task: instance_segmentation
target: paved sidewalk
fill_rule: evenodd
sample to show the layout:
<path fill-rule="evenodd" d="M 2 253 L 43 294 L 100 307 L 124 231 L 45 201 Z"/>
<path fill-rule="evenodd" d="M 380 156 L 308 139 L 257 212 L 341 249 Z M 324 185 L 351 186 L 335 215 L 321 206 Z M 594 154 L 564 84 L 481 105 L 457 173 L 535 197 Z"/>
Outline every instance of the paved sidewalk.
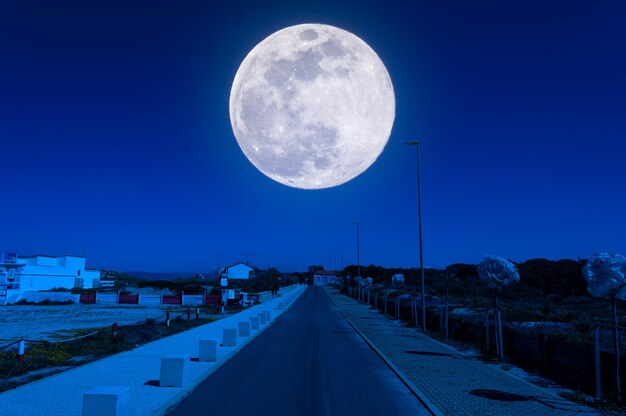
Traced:
<path fill-rule="evenodd" d="M 243 347 L 270 325 L 261 326 L 258 331 L 251 331 L 251 336 L 246 338 L 237 337 L 237 347 L 218 347 L 217 363 L 189 362 L 187 383 L 183 388 L 162 387 L 146 384 L 158 380 L 160 376 L 160 361 L 163 356 L 169 354 L 188 354 L 192 357 L 197 357 L 200 338 L 213 338 L 221 342 L 223 328 L 236 328 L 239 321 L 245 321 L 263 311 L 270 311 L 272 321 L 280 315 L 294 301 L 304 292 L 306 286 L 294 286 L 283 295 L 217 321 L 146 344 L 131 351 L 123 352 L 34 382 L 0 394 L 0 416 L 19 415 L 72 416 L 81 415 L 84 392 L 98 386 L 130 386 L 131 416 L 162 415 L 166 409 L 187 394 L 202 381 L 234 355 Z M 278 309 L 280 302 L 284 303 L 285 309 Z"/>
<path fill-rule="evenodd" d="M 503 415 L 534 416 L 551 416 L 598 415 L 594 410 L 568 401 L 550 392 L 475 359 L 469 358 L 460 352 L 421 334 L 417 330 L 405 327 L 402 323 L 388 318 L 377 310 L 339 293 L 335 288 L 327 287 L 327 292 L 342 313 L 352 325 L 430 408 L 434 414 L 461 416 L 499 416 Z"/>

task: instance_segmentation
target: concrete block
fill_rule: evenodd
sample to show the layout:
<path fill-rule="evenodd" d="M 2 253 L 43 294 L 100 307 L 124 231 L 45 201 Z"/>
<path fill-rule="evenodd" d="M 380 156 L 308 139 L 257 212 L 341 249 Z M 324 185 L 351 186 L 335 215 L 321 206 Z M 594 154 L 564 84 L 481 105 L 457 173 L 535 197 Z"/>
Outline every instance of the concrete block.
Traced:
<path fill-rule="evenodd" d="M 253 330 L 258 330 L 259 328 L 260 323 L 259 322 L 259 318 L 257 317 L 250 317 L 250 329 Z"/>
<path fill-rule="evenodd" d="M 242 321 L 238 322 L 238 331 L 239 337 L 249 337 L 250 335 L 250 322 L 248 321 Z"/>
<path fill-rule="evenodd" d="M 161 358 L 160 381 L 160 387 L 182 387 L 185 385 L 187 376 L 189 359 L 190 359 L 189 355 L 182 355 L 170 354 Z"/>
<path fill-rule="evenodd" d="M 83 398 L 82 416 L 120 416 L 130 414 L 130 388 L 127 386 L 101 386 L 92 389 L 84 393 Z"/>
<path fill-rule="evenodd" d="M 213 362 L 217 361 L 217 347 L 218 341 L 215 339 L 200 339 L 199 344 L 199 362 Z"/>
<path fill-rule="evenodd" d="M 258 315 L 259 321 L 261 326 L 262 325 L 266 325 L 267 321 L 267 317 L 265 313 L 263 312 L 259 312 Z"/>
<path fill-rule="evenodd" d="M 237 329 L 235 328 L 224 328 L 223 330 L 222 345 L 225 346 L 231 346 L 233 347 L 237 345 Z"/>

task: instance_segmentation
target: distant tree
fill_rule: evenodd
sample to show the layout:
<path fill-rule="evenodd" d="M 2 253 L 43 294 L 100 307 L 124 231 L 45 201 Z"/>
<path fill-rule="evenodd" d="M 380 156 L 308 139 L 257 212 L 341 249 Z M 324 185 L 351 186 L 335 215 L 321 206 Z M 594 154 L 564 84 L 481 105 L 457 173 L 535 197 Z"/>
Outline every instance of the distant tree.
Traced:
<path fill-rule="evenodd" d="M 282 274 L 279 270 L 274 267 L 269 268 L 264 270 L 257 270 L 254 275 L 254 277 L 250 279 L 249 283 L 248 283 L 252 291 L 258 292 L 265 291 L 277 291 L 280 286 L 280 281 Z"/>
<path fill-rule="evenodd" d="M 520 277 L 521 283 L 526 286 L 537 289 L 545 296 L 556 295 L 563 297 L 574 296 L 586 295 L 586 282 L 583 276 L 582 271 L 583 263 L 572 260 L 563 260 L 553 261 L 540 258 L 538 259 L 531 259 L 517 265 Z"/>

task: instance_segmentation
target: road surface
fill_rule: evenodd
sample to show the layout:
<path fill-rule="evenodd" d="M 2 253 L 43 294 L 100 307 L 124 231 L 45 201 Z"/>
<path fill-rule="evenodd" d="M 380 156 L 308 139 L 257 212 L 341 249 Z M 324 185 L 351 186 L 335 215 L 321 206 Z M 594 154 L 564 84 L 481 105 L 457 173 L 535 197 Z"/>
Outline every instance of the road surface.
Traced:
<path fill-rule="evenodd" d="M 279 318 L 268 329 L 215 372 L 170 412 L 171 416 L 216 415 L 240 416 L 261 415 L 301 415 L 305 416 L 336 415 L 340 416 L 359 415 L 407 415 L 416 416 L 430 414 L 408 389 L 386 365 L 379 356 L 374 353 L 345 320 L 322 288 L 312 286 Z"/>

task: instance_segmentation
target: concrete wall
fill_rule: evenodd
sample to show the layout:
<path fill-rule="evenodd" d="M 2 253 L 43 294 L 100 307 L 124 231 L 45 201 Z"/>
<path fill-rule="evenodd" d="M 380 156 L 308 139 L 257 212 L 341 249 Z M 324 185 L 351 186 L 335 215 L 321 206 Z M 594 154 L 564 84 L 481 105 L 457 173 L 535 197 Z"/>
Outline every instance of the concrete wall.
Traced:
<path fill-rule="evenodd" d="M 161 303 L 161 295 L 145 295 L 140 293 L 139 296 L 139 304 L 142 305 L 160 305 Z"/>
<path fill-rule="evenodd" d="M 25 270 L 19 275 L 20 289 L 21 292 L 32 291 L 49 290 L 55 288 L 61 288 L 70 289 L 74 287 L 75 281 L 75 275 L 49 275 L 37 273 L 29 274 L 31 273 L 25 274 Z M 31 267 L 27 266 L 23 269 L 29 268 L 28 271 L 31 272 Z M 37 266 L 32 266 L 32 268 L 41 269 Z M 38 270 L 32 270 L 32 272 L 36 272 Z"/>
<path fill-rule="evenodd" d="M 116 304 L 117 302 L 117 293 L 98 293 L 96 299 L 96 303 L 99 304 Z"/>
<path fill-rule="evenodd" d="M 62 302 L 71 301 L 75 303 L 79 303 L 80 295 L 71 294 L 70 292 L 25 292 L 21 295 L 20 300 L 25 300 L 29 302 L 39 302 L 46 301 Z"/>
<path fill-rule="evenodd" d="M 100 271 L 94 270 L 84 270 L 81 272 L 81 276 L 83 279 L 83 288 L 93 288 L 98 287 L 98 284 L 100 280 Z"/>
<path fill-rule="evenodd" d="M 185 305 L 202 305 L 204 296 L 202 295 L 183 295 L 182 298 L 182 304 Z"/>

